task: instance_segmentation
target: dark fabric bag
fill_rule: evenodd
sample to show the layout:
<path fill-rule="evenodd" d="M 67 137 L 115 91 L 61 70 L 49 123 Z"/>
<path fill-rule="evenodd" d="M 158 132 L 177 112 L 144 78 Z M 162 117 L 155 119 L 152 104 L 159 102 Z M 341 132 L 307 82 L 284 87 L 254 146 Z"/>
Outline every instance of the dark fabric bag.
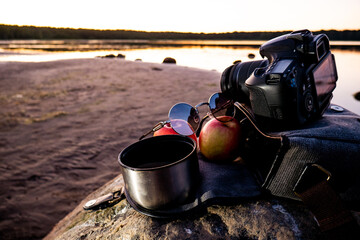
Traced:
<path fill-rule="evenodd" d="M 247 144 L 242 148 L 240 152 L 244 152 L 244 156 L 251 167 L 257 171 L 258 179 L 263 188 L 269 191 L 272 195 L 299 200 L 299 198 L 294 192 L 294 188 L 301 175 L 306 167 L 311 164 L 317 164 L 331 173 L 332 183 L 336 190 L 340 193 L 343 200 L 347 202 L 356 203 L 360 203 L 360 117 L 347 110 L 331 107 L 324 113 L 323 117 L 307 125 L 297 129 L 278 132 L 271 132 L 265 133 L 261 131 L 255 122 L 251 123 L 247 122 L 245 128 L 250 129 L 244 137 Z M 251 116 L 246 116 L 251 122 Z M 355 204 L 351 204 L 355 207 L 360 208 Z M 240 104 L 236 104 L 239 109 Z"/>
<path fill-rule="evenodd" d="M 303 129 L 281 132 L 280 135 L 283 139 L 283 143 L 277 157 L 274 161 L 263 186 L 270 191 L 273 195 L 297 199 L 298 197 L 294 195 L 293 189 L 301 174 L 307 164 L 316 163 L 331 173 L 331 177 L 336 190 L 343 193 L 342 196 L 344 200 L 356 202 L 360 203 L 360 117 L 348 111 L 339 112 L 329 109 L 321 119 L 312 123 Z"/>
<path fill-rule="evenodd" d="M 251 114 L 242 104 L 235 104 L 243 115 L 241 122 L 245 131 L 243 143 L 240 147 L 240 154 L 256 174 L 258 180 L 263 189 L 275 196 L 288 198 L 303 201 L 315 216 L 321 229 L 328 239 L 351 239 L 355 236 L 360 236 L 360 229 L 350 210 L 360 211 L 360 117 L 338 106 L 332 106 L 324 113 L 323 117 L 301 128 L 286 131 L 265 133 L 260 130 Z"/>

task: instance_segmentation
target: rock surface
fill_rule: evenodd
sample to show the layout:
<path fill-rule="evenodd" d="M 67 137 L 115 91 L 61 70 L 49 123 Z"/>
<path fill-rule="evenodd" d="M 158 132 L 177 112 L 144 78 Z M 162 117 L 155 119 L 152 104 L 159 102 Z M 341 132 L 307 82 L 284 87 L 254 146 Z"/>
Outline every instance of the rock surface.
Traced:
<path fill-rule="evenodd" d="M 90 211 L 83 210 L 83 205 L 89 200 L 118 189 L 124 185 L 122 176 L 120 175 L 88 196 L 81 204 L 55 226 L 45 239 L 125 239 L 288 239 L 321 239 L 321 234 L 311 213 L 300 203 L 283 199 L 263 198 L 242 201 L 234 205 L 223 206 L 214 205 L 198 211 L 190 213 L 180 218 L 166 219 L 157 219 L 146 216 L 133 209 L 125 199 L 113 206 L 102 210 Z"/>

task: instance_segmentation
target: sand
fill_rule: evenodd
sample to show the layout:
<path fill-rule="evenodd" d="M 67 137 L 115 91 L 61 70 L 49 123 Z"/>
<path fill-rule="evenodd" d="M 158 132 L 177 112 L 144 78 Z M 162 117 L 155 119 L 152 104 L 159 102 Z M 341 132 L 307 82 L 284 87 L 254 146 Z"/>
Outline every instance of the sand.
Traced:
<path fill-rule="evenodd" d="M 220 72 L 188 68 L 171 64 L 160 64 L 128 61 L 120 59 L 96 59 L 69 60 L 35 63 L 0 63 L 0 233 L 1 239 L 40 239 L 46 235 L 58 221 L 77 206 L 85 196 L 120 174 L 120 168 L 117 161 L 119 152 L 137 139 L 159 121 L 166 120 L 168 111 L 172 105 L 178 102 L 187 102 L 194 105 L 207 100 L 212 93 L 219 91 Z"/>

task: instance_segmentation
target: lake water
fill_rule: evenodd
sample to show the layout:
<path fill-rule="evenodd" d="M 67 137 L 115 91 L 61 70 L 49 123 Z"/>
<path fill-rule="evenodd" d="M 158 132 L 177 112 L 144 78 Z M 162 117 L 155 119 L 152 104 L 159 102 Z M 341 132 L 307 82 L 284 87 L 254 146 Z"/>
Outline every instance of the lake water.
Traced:
<path fill-rule="evenodd" d="M 235 60 L 248 61 L 258 60 L 262 59 L 258 51 L 259 46 L 263 41 L 185 41 L 176 40 L 160 41 L 136 40 L 54 40 L 50 41 L 42 40 L 12 40 L 10 41 L 0 41 L 0 62 L 13 61 L 35 62 L 65 59 L 84 58 L 93 58 L 97 56 L 104 56 L 110 54 L 124 54 L 127 60 L 136 60 L 140 59 L 145 62 L 161 63 L 165 57 L 172 57 L 176 59 L 178 65 L 218 71 L 221 72 L 227 67 L 231 65 Z M 355 100 L 353 95 L 360 91 L 360 42 L 345 42 L 338 41 L 331 42 L 332 52 L 335 56 L 336 64 L 339 77 L 332 102 L 342 106 L 360 115 L 360 101 Z M 249 53 L 255 54 L 255 58 L 249 59 Z"/>

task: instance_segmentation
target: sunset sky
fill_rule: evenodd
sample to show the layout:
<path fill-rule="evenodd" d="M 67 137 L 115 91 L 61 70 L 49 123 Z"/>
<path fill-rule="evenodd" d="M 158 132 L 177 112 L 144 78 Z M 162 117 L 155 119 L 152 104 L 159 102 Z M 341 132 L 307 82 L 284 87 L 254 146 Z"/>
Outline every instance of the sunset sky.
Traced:
<path fill-rule="evenodd" d="M 294 30 L 306 28 L 311 30 L 330 29 L 360 29 L 360 0 L 305 0 L 301 1 L 279 0 L 246 0 L 183 0 L 179 1 L 159 0 L 101 0 L 64 0 L 60 1 L 38 0 L 4 0 L 1 4 L 0 24 L 30 25 L 41 26 L 103 29 L 126 29 L 152 31 L 206 32 L 260 31 L 287 30 Z"/>

